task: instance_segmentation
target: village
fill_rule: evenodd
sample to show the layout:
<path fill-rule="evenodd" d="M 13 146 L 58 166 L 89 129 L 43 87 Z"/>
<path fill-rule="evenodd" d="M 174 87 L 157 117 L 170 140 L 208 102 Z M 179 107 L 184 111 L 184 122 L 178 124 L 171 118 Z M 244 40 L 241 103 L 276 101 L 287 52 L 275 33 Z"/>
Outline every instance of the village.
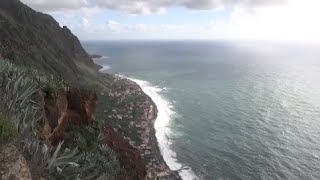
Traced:
<path fill-rule="evenodd" d="M 176 173 L 170 170 L 164 161 L 161 155 L 155 135 L 154 122 L 157 116 L 157 108 L 151 98 L 146 95 L 138 85 L 134 82 L 121 76 L 113 75 L 113 79 L 112 86 L 108 92 L 101 92 L 100 95 L 103 96 L 105 101 L 110 101 L 114 104 L 105 109 L 104 112 L 107 116 L 107 122 L 111 122 L 116 132 L 129 142 L 129 144 L 138 150 L 141 157 L 146 166 L 147 172 L 149 177 L 158 177 L 162 179 L 176 179 Z"/>

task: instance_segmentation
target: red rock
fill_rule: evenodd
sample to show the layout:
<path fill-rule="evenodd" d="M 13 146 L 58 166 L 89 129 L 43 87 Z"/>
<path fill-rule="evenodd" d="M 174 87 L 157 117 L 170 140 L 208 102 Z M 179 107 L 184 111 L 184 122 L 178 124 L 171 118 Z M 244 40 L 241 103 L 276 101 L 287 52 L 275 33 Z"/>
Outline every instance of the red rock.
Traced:
<path fill-rule="evenodd" d="M 41 94 L 41 102 L 42 108 L 41 115 L 44 126 L 42 134 L 43 134 L 45 138 L 49 140 L 55 144 L 63 140 L 64 132 L 68 130 L 68 127 L 71 127 L 72 125 L 87 126 L 91 125 L 93 121 L 93 114 L 95 110 L 97 101 L 97 97 L 95 91 L 87 91 L 74 88 L 69 91 L 65 92 Z"/>
<path fill-rule="evenodd" d="M 106 138 L 105 141 L 110 148 L 115 152 L 120 163 L 124 166 L 127 171 L 128 175 L 132 179 L 146 180 L 147 178 L 147 174 L 145 166 L 141 158 L 139 151 L 129 144 L 129 142 L 118 136 L 111 125 L 110 124 L 105 126 L 105 134 Z M 121 179 L 120 176 L 119 179 Z"/>

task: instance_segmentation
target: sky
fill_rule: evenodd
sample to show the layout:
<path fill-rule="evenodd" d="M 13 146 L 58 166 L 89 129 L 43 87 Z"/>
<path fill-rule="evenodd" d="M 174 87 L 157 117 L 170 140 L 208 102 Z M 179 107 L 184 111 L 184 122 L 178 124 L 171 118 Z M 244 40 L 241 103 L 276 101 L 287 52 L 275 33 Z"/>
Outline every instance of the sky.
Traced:
<path fill-rule="evenodd" d="M 50 14 L 58 21 L 61 26 L 66 26 L 82 40 L 155 40 L 187 39 L 194 40 L 239 39 L 281 41 L 297 41 L 320 42 L 320 13 L 319 9 L 320 5 L 320 0 L 53 0 L 20 0 L 24 3 L 36 10 Z"/>

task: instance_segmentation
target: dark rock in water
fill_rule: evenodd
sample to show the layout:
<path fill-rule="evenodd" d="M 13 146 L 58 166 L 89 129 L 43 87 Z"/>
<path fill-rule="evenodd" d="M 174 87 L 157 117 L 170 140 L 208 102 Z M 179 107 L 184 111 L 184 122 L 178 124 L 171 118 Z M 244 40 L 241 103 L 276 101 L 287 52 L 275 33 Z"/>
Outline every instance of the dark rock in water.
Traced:
<path fill-rule="evenodd" d="M 100 67 L 95 64 L 83 48 L 80 43 L 77 37 L 73 35 L 69 29 L 65 26 L 61 28 L 58 23 L 49 15 L 37 12 L 22 3 L 18 0 L 0 0 L 0 57 L 11 60 L 13 63 L 27 67 L 40 70 L 63 78 L 71 82 L 81 79 L 84 75 L 80 68 L 86 67 L 98 69 Z"/>
<path fill-rule="evenodd" d="M 91 58 L 102 58 L 103 56 L 95 54 L 90 55 Z"/>

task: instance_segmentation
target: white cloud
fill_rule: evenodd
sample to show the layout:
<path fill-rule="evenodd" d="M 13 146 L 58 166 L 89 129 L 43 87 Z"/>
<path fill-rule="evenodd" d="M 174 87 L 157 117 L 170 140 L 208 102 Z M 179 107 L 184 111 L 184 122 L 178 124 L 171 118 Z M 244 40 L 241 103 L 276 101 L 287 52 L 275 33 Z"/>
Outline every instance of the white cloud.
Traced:
<path fill-rule="evenodd" d="M 107 31 L 109 31 L 109 33 L 121 33 L 123 27 L 122 26 L 119 22 L 111 20 L 108 20 L 106 23 L 106 29 L 102 29 L 102 30 Z"/>
<path fill-rule="evenodd" d="M 307 0 L 303 1 L 299 0 L 290 0 L 287 6 L 269 7 L 260 7 L 254 8 L 249 11 L 244 8 L 236 8 L 232 13 L 230 20 L 222 22 L 216 21 L 213 20 L 208 26 L 208 35 L 212 38 L 229 38 L 252 39 L 275 40 L 320 41 L 320 24 L 318 21 L 318 17 L 320 17 L 320 12 L 317 7 L 320 7 L 320 1 L 316 0 Z"/>
<path fill-rule="evenodd" d="M 65 10 L 77 10 L 85 8 L 99 8 L 119 11 L 124 12 L 130 14 L 141 14 L 162 13 L 168 8 L 172 6 L 177 6 L 184 7 L 190 9 L 205 10 L 216 9 L 222 7 L 236 7 L 240 6 L 247 7 L 253 7 L 270 5 L 281 4 L 286 2 L 286 0 L 53 0 L 21 0 L 25 3 L 35 9 L 47 12 L 53 12 Z"/>
<path fill-rule="evenodd" d="M 85 28 L 89 26 L 89 20 L 86 18 L 82 18 L 82 25 L 81 23 L 82 27 L 84 27 Z"/>
<path fill-rule="evenodd" d="M 166 24 L 142 24 L 144 23 L 136 24 L 123 24 L 111 19 L 106 21 L 104 24 L 92 24 L 92 19 L 82 18 L 77 24 L 73 21 L 66 21 L 65 23 L 69 24 L 69 28 L 83 40 L 90 40 L 94 39 L 96 40 L 117 39 L 153 39 L 157 38 L 161 39 L 168 38 L 183 38 L 190 33 L 190 29 L 193 29 L 189 26 L 184 25 Z M 195 30 L 192 34 L 196 34 Z"/>
<path fill-rule="evenodd" d="M 316 41 L 320 42 L 320 23 L 318 22 L 320 2 L 319 0 L 288 0 L 285 4 L 283 0 L 161 0 L 70 0 L 66 1 L 58 0 L 53 1 L 49 0 L 22 0 L 31 4 L 35 7 L 50 10 L 62 11 L 64 18 L 60 24 L 69 26 L 81 39 L 169 39 L 247 39 L 312 41 Z M 127 24 L 110 20 L 104 22 L 98 23 L 94 20 L 95 14 L 103 12 L 106 9 L 111 9 L 132 14 L 146 14 L 163 12 L 169 6 L 180 6 L 192 9 L 206 9 L 230 7 L 231 15 L 229 19 L 215 19 L 203 25 L 199 24 L 195 26 L 191 24 Z M 79 9 L 76 11 L 71 9 Z"/>
<path fill-rule="evenodd" d="M 28 5 L 37 10 L 48 12 L 46 11 L 52 11 L 71 10 L 69 9 L 73 10 L 80 9 L 80 8 L 88 6 L 88 4 L 87 0 L 20 0 L 24 3 Z"/>
<path fill-rule="evenodd" d="M 123 36 L 119 38 L 123 38 L 136 39 L 141 39 L 155 37 L 160 37 L 164 35 L 167 36 L 174 35 L 178 36 L 177 35 L 183 31 L 187 31 L 186 27 L 181 25 L 165 24 L 141 24 L 143 23 L 137 24 L 121 24 L 118 22 L 112 20 L 108 20 L 104 29 L 101 29 L 104 33 L 105 34 L 109 36 L 109 38 L 117 34 Z M 115 36 L 118 38 L 120 37 L 119 36 Z"/>

